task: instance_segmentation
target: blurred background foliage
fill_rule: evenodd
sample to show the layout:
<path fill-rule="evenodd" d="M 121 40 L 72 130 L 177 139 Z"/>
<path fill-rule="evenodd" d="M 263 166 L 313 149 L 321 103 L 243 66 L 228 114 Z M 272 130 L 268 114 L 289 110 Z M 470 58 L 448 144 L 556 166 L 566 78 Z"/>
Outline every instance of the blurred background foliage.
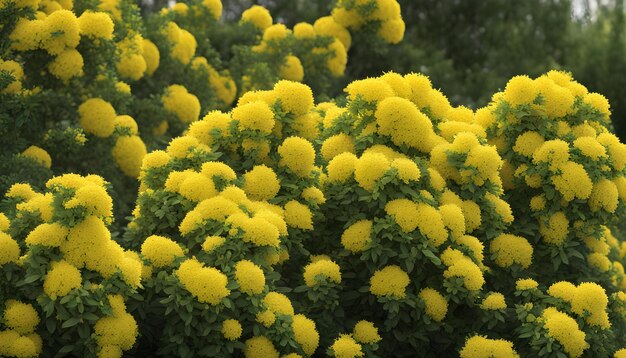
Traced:
<path fill-rule="evenodd" d="M 615 129 L 622 141 L 626 141 L 626 45 L 624 17 L 624 0 L 532 0 L 518 1 L 496 0 L 399 0 L 407 27 L 404 40 L 398 46 L 389 46 L 377 52 L 366 46 L 352 46 L 349 55 L 349 65 L 344 81 L 377 75 L 391 70 L 403 73 L 414 71 L 429 75 L 434 85 L 449 95 L 453 104 L 478 108 L 487 104 L 491 94 L 504 87 L 508 79 L 515 75 L 524 74 L 534 77 L 551 69 L 560 69 L 572 72 L 575 78 L 591 90 L 605 95 L 610 100 Z M 334 0 L 224 0 L 223 22 L 236 21 L 244 10 L 254 4 L 259 4 L 269 9 L 276 21 L 292 26 L 301 21 L 311 22 L 327 13 L 333 6 Z M 167 0 L 150 0 L 150 3 L 141 4 L 144 11 L 150 12 L 167 5 Z M 368 40 L 355 38 L 354 42 Z"/>

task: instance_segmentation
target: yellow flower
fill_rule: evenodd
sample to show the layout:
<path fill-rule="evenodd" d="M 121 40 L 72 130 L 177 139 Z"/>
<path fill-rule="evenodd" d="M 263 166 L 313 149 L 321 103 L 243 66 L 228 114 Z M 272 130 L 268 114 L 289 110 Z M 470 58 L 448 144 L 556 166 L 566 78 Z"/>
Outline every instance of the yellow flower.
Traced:
<path fill-rule="evenodd" d="M 345 249 L 355 253 L 365 250 L 371 242 L 371 234 L 373 222 L 370 220 L 359 220 L 346 229 L 343 233 L 341 237 L 341 244 Z"/>
<path fill-rule="evenodd" d="M 185 65 L 189 64 L 194 56 L 197 46 L 197 42 L 194 36 L 189 32 L 183 29 L 179 29 L 179 35 L 177 41 L 175 41 L 171 49 L 171 56 L 176 60 Z M 146 67 L 147 70 L 147 64 Z"/>
<path fill-rule="evenodd" d="M 294 338 L 297 343 L 299 343 L 303 350 L 307 355 L 312 356 L 315 352 L 319 344 L 319 334 L 316 328 L 315 322 L 305 316 L 301 314 L 296 314 L 298 315 L 293 316 L 292 328 L 294 333 Z"/>
<path fill-rule="evenodd" d="M 380 29 L 378 30 L 378 34 L 382 39 L 391 44 L 396 44 L 400 42 L 404 37 L 405 27 L 405 23 L 401 18 L 393 19 L 392 20 L 384 21 L 381 25 Z"/>
<path fill-rule="evenodd" d="M 153 235 L 145 239 L 145 240 L 141 247 L 141 252 L 144 257 L 148 259 L 154 268 L 160 268 L 170 266 L 176 257 L 184 256 L 184 253 L 179 244 L 168 238 L 161 236 Z"/>
<path fill-rule="evenodd" d="M 52 161 L 50 156 L 47 151 L 39 147 L 35 146 L 31 146 L 24 150 L 21 155 L 32 159 L 36 161 L 40 164 L 49 169 L 51 166 Z"/>
<path fill-rule="evenodd" d="M 311 287 L 315 286 L 318 282 L 318 276 L 323 276 L 327 281 L 331 281 L 340 284 L 341 282 L 341 276 L 340 267 L 334 261 L 328 260 L 318 260 L 320 261 L 313 262 L 305 266 L 304 271 L 304 279 L 307 286 Z"/>
<path fill-rule="evenodd" d="M 84 11 L 78 19 L 78 22 L 81 35 L 85 35 L 94 38 L 100 38 L 110 40 L 113 38 L 114 23 L 109 15 L 103 12 Z"/>
<path fill-rule="evenodd" d="M 569 222 L 564 212 L 559 211 L 555 213 L 548 218 L 543 217 L 540 221 L 539 233 L 540 232 L 544 241 L 550 244 L 557 245 L 562 245 L 567 238 L 569 231 Z"/>
<path fill-rule="evenodd" d="M 205 238 L 205 240 L 202 245 L 202 249 L 206 252 L 210 252 L 220 246 L 225 242 L 225 238 L 220 236 L 209 236 Z"/>
<path fill-rule="evenodd" d="M 501 234 L 492 241 L 490 247 L 490 253 L 496 253 L 495 263 L 501 267 L 509 267 L 513 264 L 516 263 L 524 268 L 528 268 L 532 261 L 533 247 L 525 238 L 509 234 Z"/>
<path fill-rule="evenodd" d="M 259 217 L 255 217 L 244 220 L 240 225 L 244 232 L 243 237 L 243 241 L 252 243 L 257 246 L 267 246 L 278 247 L 280 243 L 278 229 L 267 220 Z"/>
<path fill-rule="evenodd" d="M 593 188 L 588 201 L 589 206 L 593 213 L 601 209 L 613 214 L 617 208 L 619 201 L 619 194 L 616 184 L 607 179 L 600 179 L 598 182 L 594 183 Z"/>
<path fill-rule="evenodd" d="M 610 106 L 609 102 L 608 102 L 607 98 L 600 94 L 596 93 L 587 93 L 583 99 L 584 103 L 588 104 L 596 110 L 601 114 L 607 118 L 611 115 Z"/>
<path fill-rule="evenodd" d="M 198 120 L 200 112 L 200 103 L 197 97 L 188 92 L 186 88 L 180 85 L 171 85 L 166 90 L 161 99 L 164 107 L 167 111 L 176 115 L 178 119 L 185 123 L 190 123 Z"/>
<path fill-rule="evenodd" d="M 280 159 L 279 164 L 288 168 L 298 176 L 303 177 L 308 176 L 313 168 L 316 154 L 313 145 L 305 139 L 300 137 L 289 137 L 283 141 L 283 142 L 277 149 Z"/>
<path fill-rule="evenodd" d="M 350 48 L 352 39 L 349 31 L 340 24 L 335 21 L 332 16 L 325 16 L 317 19 L 313 25 L 316 32 L 321 35 L 325 35 L 334 37 L 340 40 L 347 52 Z"/>
<path fill-rule="evenodd" d="M 273 21 L 272 17 L 269 11 L 265 8 L 261 6 L 257 5 L 253 5 L 242 13 L 241 18 L 241 22 L 249 22 L 261 30 L 265 30 L 272 25 Z"/>
<path fill-rule="evenodd" d="M 518 136 L 512 149 L 517 153 L 524 156 L 528 157 L 532 157 L 536 149 L 541 147 L 546 140 L 538 133 L 534 131 L 527 131 Z"/>
<path fill-rule="evenodd" d="M 279 354 L 278 352 L 270 340 L 264 336 L 257 336 L 246 340 L 245 345 L 244 354 L 246 358 L 279 358 Z"/>
<path fill-rule="evenodd" d="M 309 207 L 292 199 L 291 201 L 287 202 L 284 207 L 285 211 L 284 216 L 285 222 L 291 227 L 298 228 L 304 230 L 313 230 L 313 215 Z"/>
<path fill-rule="evenodd" d="M 5 309 L 3 317 L 4 323 L 9 329 L 13 329 L 21 335 L 26 335 L 33 332 L 40 321 L 37 311 L 34 309 L 32 305 L 10 299 L 5 302 Z"/>
<path fill-rule="evenodd" d="M 357 183 L 363 188 L 369 191 L 373 190 L 377 181 L 390 169 L 390 162 L 383 154 L 375 153 L 365 153 L 356 162 L 354 172 Z M 329 170 L 329 179 L 331 179 L 330 172 L 330 167 Z M 339 157 L 338 155 L 333 161 Z"/>
<path fill-rule="evenodd" d="M 368 102 L 377 102 L 389 97 L 393 97 L 395 93 L 389 84 L 387 84 L 384 80 L 376 78 L 366 78 L 368 79 L 359 80 L 351 82 L 344 90 L 348 95 L 349 100 L 354 101 L 359 97 Z"/>
<path fill-rule="evenodd" d="M 538 287 L 538 283 L 534 280 L 529 278 L 527 279 L 518 279 L 516 282 L 516 290 L 521 290 L 519 291 L 534 289 Z"/>
<path fill-rule="evenodd" d="M 298 82 L 302 81 L 304 77 L 304 70 L 301 62 L 298 57 L 292 55 L 288 55 L 285 59 L 285 63 L 280 67 L 279 72 L 279 77 L 286 80 Z"/>
<path fill-rule="evenodd" d="M 150 76 L 155 72 L 159 65 L 160 59 L 160 55 L 159 50 L 155 44 L 151 41 L 147 39 L 143 39 L 142 43 L 143 51 L 142 55 L 146 64 L 146 68 L 145 73 Z"/>
<path fill-rule="evenodd" d="M 490 292 L 484 299 L 481 304 L 481 308 L 485 310 L 498 310 L 507 308 L 504 295 L 498 292 Z"/>
<path fill-rule="evenodd" d="M 219 20 L 222 14 L 223 6 L 221 0 L 203 0 L 202 5 L 209 10 L 214 19 Z"/>
<path fill-rule="evenodd" d="M 242 327 L 239 321 L 234 319 L 227 319 L 222 323 L 222 327 L 221 331 L 224 337 L 225 338 L 231 341 L 235 340 L 241 337 L 242 331 Z"/>
<path fill-rule="evenodd" d="M 328 182 L 344 182 L 351 178 L 355 171 L 356 165 L 358 161 L 357 157 L 351 153 L 344 152 L 338 155 L 331 159 L 326 168 L 328 175 Z M 364 173 L 361 175 L 364 176 Z"/>
<path fill-rule="evenodd" d="M 460 352 L 460 358 L 473 358 L 496 357 L 502 357 L 519 358 L 519 356 L 513 348 L 513 343 L 509 341 L 501 339 L 496 340 L 477 335 L 468 339 Z"/>
<path fill-rule="evenodd" d="M 257 130 L 265 134 L 270 134 L 275 123 L 274 114 L 268 105 L 268 104 L 262 101 L 256 101 L 240 105 L 233 109 L 232 118 L 238 122 L 238 126 L 240 130 Z"/>
<path fill-rule="evenodd" d="M 20 256 L 20 249 L 18 243 L 10 236 L 4 232 L 0 232 L 0 266 L 12 262 L 17 263 Z"/>
<path fill-rule="evenodd" d="M 81 126 L 85 132 L 100 137 L 108 137 L 114 132 L 114 124 L 116 116 L 115 110 L 111 105 L 111 104 L 99 98 L 91 98 L 80 105 L 78 109 L 79 115 L 79 121 Z"/>
<path fill-rule="evenodd" d="M 579 149 L 582 153 L 584 155 L 594 160 L 594 161 L 607 156 L 605 147 L 600 144 L 594 137 L 586 137 L 581 137 L 574 140 L 574 147 Z"/>
<path fill-rule="evenodd" d="M 377 329 L 373 323 L 365 320 L 360 320 L 362 321 L 357 322 L 354 328 L 353 332 L 353 336 L 358 343 L 369 344 L 373 344 L 377 343 L 382 339 L 379 334 Z"/>
<path fill-rule="evenodd" d="M 249 260 L 240 260 L 235 266 L 235 277 L 240 287 L 240 291 L 250 295 L 260 294 L 265 287 L 265 276 L 262 269 Z"/>
<path fill-rule="evenodd" d="M 59 10 L 53 12 L 43 20 L 43 25 L 45 33 L 41 46 L 51 55 L 58 55 L 66 49 L 72 49 L 77 47 L 80 41 L 79 26 L 78 20 L 73 12 L 68 10 Z"/>
<path fill-rule="evenodd" d="M 583 282 L 576 287 L 574 295 L 571 301 L 571 305 L 572 311 L 582 316 L 586 312 L 590 314 L 585 319 L 588 324 L 598 326 L 603 329 L 609 329 L 611 326 L 607 312 L 608 298 L 604 288 L 598 284 L 590 282 Z"/>
<path fill-rule="evenodd" d="M 302 192 L 302 197 L 303 199 L 312 201 L 318 204 L 323 204 L 326 200 L 323 193 L 319 188 L 315 187 L 307 187 L 309 188 L 305 188 Z"/>
<path fill-rule="evenodd" d="M 47 274 L 43 286 L 44 293 L 53 299 L 65 296 L 73 289 L 78 288 L 82 285 L 82 279 L 80 271 L 76 267 L 65 261 L 61 260 L 51 264 L 51 269 Z"/>
<path fill-rule="evenodd" d="M 67 228 L 57 223 L 43 223 L 38 226 L 29 233 L 26 238 L 25 241 L 27 245 L 40 245 L 52 247 L 59 247 L 64 240 L 67 236 L 69 232 Z"/>
<path fill-rule="evenodd" d="M 104 316 L 97 321 L 94 327 L 94 332 L 96 340 L 100 346 L 114 345 L 119 347 L 123 350 L 129 350 L 135 343 L 136 338 L 138 334 L 138 326 L 133 316 L 126 312 L 122 311 L 123 312 L 114 312 L 114 316 Z"/>
<path fill-rule="evenodd" d="M 569 161 L 559 167 L 561 174 L 552 176 L 551 180 L 555 187 L 560 193 L 566 201 L 570 201 L 576 198 L 584 200 L 590 197 L 593 188 L 593 184 L 588 174 L 582 165 L 574 162 Z"/>
<path fill-rule="evenodd" d="M 274 171 L 270 168 L 264 165 L 257 165 L 243 176 L 244 180 L 244 184 L 243 188 L 248 196 L 253 200 L 268 200 L 274 197 L 280 189 L 280 183 Z"/>
<path fill-rule="evenodd" d="M 375 295 L 381 297 L 388 297 L 398 299 L 404 298 L 406 296 L 405 291 L 410 282 L 409 276 L 399 266 L 391 265 L 376 271 L 370 280 L 370 292 Z"/>
<path fill-rule="evenodd" d="M 348 358 L 363 357 L 364 355 L 362 350 L 362 346 L 358 343 L 355 340 L 352 336 L 344 334 L 337 338 L 331 346 L 330 348 L 335 358 Z"/>
<path fill-rule="evenodd" d="M 70 78 L 82 76 L 84 63 L 82 55 L 76 49 L 67 49 L 58 54 L 48 67 L 51 74 L 57 78 L 67 82 Z"/>
<path fill-rule="evenodd" d="M 351 137 L 343 133 L 338 134 L 328 138 L 322 143 L 321 150 L 321 154 L 325 161 L 329 161 L 338 155 L 345 152 L 350 153 L 355 153 L 354 143 Z"/>
<path fill-rule="evenodd" d="M 105 188 L 101 186 L 92 184 L 93 185 L 87 185 L 80 188 L 76 191 L 72 199 L 65 202 L 64 207 L 69 209 L 80 206 L 84 207 L 88 214 L 104 218 L 112 216 L 113 204 L 112 199 L 107 193 Z"/>
<path fill-rule="evenodd" d="M 538 94 L 538 89 L 533 80 L 527 76 L 522 75 L 520 76 L 515 76 L 509 80 L 505 88 L 504 93 L 502 98 L 512 106 L 516 106 L 524 104 L 532 104 L 537 96 Z"/>
<path fill-rule="evenodd" d="M 391 96 L 382 100 L 378 105 L 375 114 L 379 134 L 390 137 L 392 142 L 399 146 L 406 145 L 424 152 L 430 152 L 432 145 L 432 138 L 434 135 L 431 120 L 424 114 L 409 100 L 399 97 L 392 97 Z"/>
<path fill-rule="evenodd" d="M 264 297 L 263 302 L 267 307 L 270 311 L 281 314 L 294 316 L 294 310 L 291 302 L 288 297 L 283 294 L 276 292 L 270 292 Z"/>
<path fill-rule="evenodd" d="M 418 166 L 413 160 L 405 158 L 395 158 L 391 163 L 391 167 L 396 169 L 398 178 L 408 185 L 412 181 L 418 181 L 421 176 L 421 172 Z"/>
<path fill-rule="evenodd" d="M 568 302 L 572 301 L 576 293 L 576 286 L 569 282 L 565 281 L 561 281 L 553 284 L 548 288 L 547 292 L 550 296 L 561 299 Z"/>
<path fill-rule="evenodd" d="M 440 294 L 437 290 L 430 288 L 425 288 L 420 291 L 418 297 L 425 303 L 425 310 L 427 315 L 432 319 L 440 323 L 445 317 L 447 313 L 448 308 L 448 304 L 447 299 Z"/>
<path fill-rule="evenodd" d="M 120 168 L 124 174 L 130 177 L 136 178 L 139 176 L 142 163 L 147 151 L 145 144 L 140 137 L 136 135 L 130 136 L 119 136 L 112 150 L 112 155 L 116 163 Z"/>
<path fill-rule="evenodd" d="M 218 305 L 224 298 L 230 294 L 230 290 L 226 288 L 228 280 L 226 276 L 217 269 L 210 267 L 204 267 L 201 263 L 194 259 L 188 259 L 180 265 L 179 269 L 175 273 L 183 287 L 187 290 L 202 303 L 208 303 L 212 305 Z"/>
<path fill-rule="evenodd" d="M 338 77 L 342 76 L 344 74 L 347 62 L 347 52 L 345 48 L 341 42 L 336 38 L 333 43 L 327 48 L 334 55 L 328 59 L 326 65 L 329 70 L 333 76 Z"/>
<path fill-rule="evenodd" d="M 544 325 L 548 332 L 548 335 L 552 337 L 559 342 L 567 354 L 571 357 L 580 357 L 589 346 L 585 339 L 587 334 L 580 330 L 576 321 L 566 314 L 559 311 L 556 308 L 550 307 L 544 310 L 542 314 L 544 321 Z"/>

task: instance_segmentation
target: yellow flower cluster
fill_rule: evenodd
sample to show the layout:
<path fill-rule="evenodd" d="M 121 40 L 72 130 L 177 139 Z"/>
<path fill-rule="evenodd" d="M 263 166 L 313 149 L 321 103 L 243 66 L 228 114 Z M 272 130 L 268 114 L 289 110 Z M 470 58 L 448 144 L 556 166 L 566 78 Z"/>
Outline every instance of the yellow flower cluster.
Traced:
<path fill-rule="evenodd" d="M 7 329 L 0 332 L 0 355 L 10 357 L 31 357 L 40 355 L 42 351 L 42 338 L 34 331 L 41 320 L 33 306 L 13 299 L 9 299 L 4 302 L 5 308 L 2 318 Z"/>
<path fill-rule="evenodd" d="M 240 260 L 235 266 L 235 277 L 240 287 L 240 291 L 250 295 L 259 294 L 265 289 L 265 276 L 262 269 L 249 260 Z"/>
<path fill-rule="evenodd" d="M 589 324 L 606 329 L 611 326 L 607 312 L 608 298 L 603 287 L 595 283 L 585 282 L 577 286 L 566 281 L 562 281 L 554 284 L 549 287 L 548 292 L 551 296 L 559 298 L 571 305 L 571 310 L 580 316 L 585 317 L 585 321 Z"/>
<path fill-rule="evenodd" d="M 221 301 L 230 294 L 230 290 L 226 288 L 228 279 L 224 274 L 217 269 L 212 267 L 204 267 L 204 265 L 195 259 L 188 259 L 182 263 L 175 273 L 182 286 L 192 294 L 200 303 L 208 303 L 214 306 L 220 304 Z"/>
<path fill-rule="evenodd" d="M 519 354 L 514 350 L 513 343 L 509 341 L 501 339 L 491 339 L 477 335 L 467 339 L 467 340 L 464 346 L 459 353 L 461 358 L 470 358 L 493 357 L 504 357 L 519 358 Z"/>
<path fill-rule="evenodd" d="M 487 295 L 481 303 L 480 307 L 485 310 L 499 310 L 504 309 L 507 307 L 504 295 L 498 292 L 492 292 Z"/>
<path fill-rule="evenodd" d="M 332 12 L 333 19 L 338 23 L 347 28 L 358 29 L 370 23 L 374 22 L 379 24 L 377 35 L 387 42 L 394 44 L 399 42 L 404 38 L 405 24 L 401 17 L 401 11 L 400 6 L 397 1 L 393 0 L 347 1 L 349 0 L 340 0 L 336 5 Z"/>
<path fill-rule="evenodd" d="M 514 264 L 517 264 L 524 268 L 528 268 L 532 262 L 533 247 L 525 238 L 509 234 L 501 234 L 492 241 L 490 245 L 490 252 L 496 254 L 495 262 L 498 266 L 505 267 L 509 267 Z"/>
<path fill-rule="evenodd" d="M 580 357 L 589 346 L 585 339 L 587 334 L 580 330 L 576 321 L 571 317 L 553 307 L 549 307 L 542 312 L 543 323 L 549 335 L 555 339 L 562 345 L 564 350 L 572 357 Z"/>
<path fill-rule="evenodd" d="M 441 259 L 448 268 L 445 270 L 443 274 L 445 278 L 455 277 L 459 277 L 463 278 L 465 288 L 471 291 L 475 291 L 480 289 L 484 285 L 485 281 L 481 270 L 479 266 L 461 252 L 455 249 L 447 248 L 441 255 Z"/>
<path fill-rule="evenodd" d="M 170 266 L 176 257 L 184 256 L 184 253 L 181 247 L 175 242 L 168 238 L 161 236 L 153 235 L 148 237 L 141 246 L 141 254 L 150 261 L 152 267 L 157 268 Z"/>
<path fill-rule="evenodd" d="M 341 283 L 341 276 L 340 267 L 335 262 L 330 260 L 325 259 L 313 262 L 305 266 L 303 275 L 306 285 L 310 287 L 317 285 L 320 277 L 327 281 L 332 282 L 339 284 Z"/>
<path fill-rule="evenodd" d="M 101 351 L 116 350 L 120 352 L 131 349 L 135 343 L 136 338 L 138 334 L 138 326 L 133 316 L 128 313 L 122 297 L 118 295 L 109 295 L 108 299 L 113 311 L 113 315 L 100 318 L 96 323 L 94 329 L 95 338 L 100 347 Z"/>
<path fill-rule="evenodd" d="M 162 102 L 165 110 L 174 114 L 181 121 L 185 123 L 190 123 L 198 120 L 200 113 L 200 103 L 197 97 L 191 93 L 188 92 L 186 88 L 181 85 L 171 85 L 166 89 L 165 93 L 162 97 Z"/>
<path fill-rule="evenodd" d="M 436 290 L 428 287 L 423 289 L 419 292 L 418 297 L 424 302 L 426 314 L 432 319 L 440 323 L 445 317 L 447 313 L 448 309 L 448 303 L 447 299 L 443 296 Z"/>
<path fill-rule="evenodd" d="M 391 265 L 376 271 L 370 280 L 370 292 L 376 296 L 381 297 L 387 297 L 395 299 L 403 299 L 406 295 L 406 287 L 410 284 L 410 279 L 406 272 L 402 270 L 399 266 Z"/>
<path fill-rule="evenodd" d="M 339 358 L 348 358 L 363 357 L 364 355 L 361 344 L 357 343 L 357 341 L 350 335 L 345 335 L 345 334 L 338 337 L 330 347 L 330 351 L 331 350 L 334 357 Z"/>

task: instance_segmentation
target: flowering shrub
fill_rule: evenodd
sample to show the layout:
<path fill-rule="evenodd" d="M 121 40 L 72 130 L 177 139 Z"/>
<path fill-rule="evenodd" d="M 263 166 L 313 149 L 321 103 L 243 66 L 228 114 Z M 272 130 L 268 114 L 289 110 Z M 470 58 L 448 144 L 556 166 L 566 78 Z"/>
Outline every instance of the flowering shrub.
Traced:
<path fill-rule="evenodd" d="M 258 5 L 246 10 L 236 24 L 219 23 L 223 5 L 218 0 L 186 1 L 143 18 L 131 2 L 107 0 L 97 4 L 82 2 L 3 2 L 0 8 L 2 31 L 10 35 L 0 43 L 4 58 L 0 61 L 0 131 L 11 141 L 1 165 L 12 169 L 0 181 L 4 195 L 0 220 L 0 355 L 18 357 L 58 354 L 107 357 L 127 355 L 198 356 L 303 357 L 325 354 L 336 357 L 441 355 L 466 357 L 515 356 L 564 357 L 624 355 L 626 323 L 625 247 L 611 229 L 624 213 L 626 194 L 626 147 L 611 133 L 609 104 L 601 94 L 591 93 L 565 73 L 552 71 L 538 78 L 515 76 L 487 107 L 476 110 L 453 106 L 425 75 L 392 73 L 350 82 L 339 97 L 335 87 L 346 69 L 348 49 L 370 39 L 373 46 L 400 42 L 405 29 L 395 0 L 338 1 L 328 16 L 288 29 Z"/>

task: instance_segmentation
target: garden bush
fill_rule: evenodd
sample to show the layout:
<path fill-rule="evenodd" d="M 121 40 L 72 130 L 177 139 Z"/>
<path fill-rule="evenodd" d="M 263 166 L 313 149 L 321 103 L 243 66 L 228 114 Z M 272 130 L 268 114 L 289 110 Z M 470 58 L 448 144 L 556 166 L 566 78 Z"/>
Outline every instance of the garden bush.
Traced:
<path fill-rule="evenodd" d="M 7 136 L 0 237 L 0 355 L 14 357 L 66 355 L 108 357 L 132 356 L 361 357 L 392 356 L 535 357 L 626 357 L 626 283 L 623 264 L 626 247 L 614 227 L 624 214 L 626 195 L 626 147 L 611 131 L 609 102 L 600 94 L 590 92 L 565 72 L 551 71 L 537 78 L 516 76 L 483 108 L 454 107 L 424 74 L 388 72 L 378 77 L 353 80 L 336 96 L 351 45 L 352 33 L 370 37 L 374 47 L 400 42 L 405 29 L 395 0 L 338 1 L 331 13 L 312 24 L 300 23 L 291 28 L 274 23 L 268 11 L 256 5 L 245 11 L 239 23 L 222 26 L 220 1 L 183 2 L 142 19 L 136 6 L 123 2 L 5 2 L 0 10 L 3 27 L 0 127 Z"/>

